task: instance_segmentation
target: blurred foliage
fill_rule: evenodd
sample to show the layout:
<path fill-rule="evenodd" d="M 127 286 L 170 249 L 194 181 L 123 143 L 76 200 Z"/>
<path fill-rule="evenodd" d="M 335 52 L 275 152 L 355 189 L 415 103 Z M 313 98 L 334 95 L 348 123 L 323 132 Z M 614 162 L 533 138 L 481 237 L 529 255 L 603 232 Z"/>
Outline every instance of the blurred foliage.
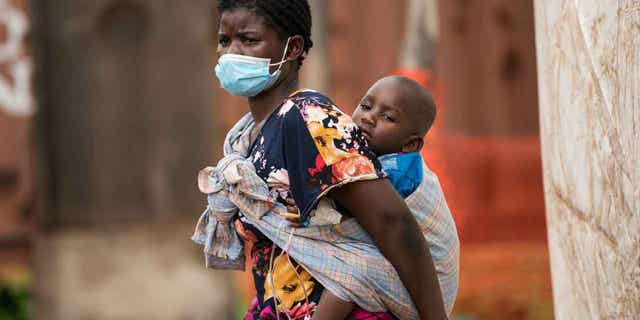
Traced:
<path fill-rule="evenodd" d="M 4 283 L 0 283 L 0 320 L 26 320 L 30 319 L 29 314 L 29 307 L 31 296 L 30 292 L 26 286 L 11 285 Z"/>

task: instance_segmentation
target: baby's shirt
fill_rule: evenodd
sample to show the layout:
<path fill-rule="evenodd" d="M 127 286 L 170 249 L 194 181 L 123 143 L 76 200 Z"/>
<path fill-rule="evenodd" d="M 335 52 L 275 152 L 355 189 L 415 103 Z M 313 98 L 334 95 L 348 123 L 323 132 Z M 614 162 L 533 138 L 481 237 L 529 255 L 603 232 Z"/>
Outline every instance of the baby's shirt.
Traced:
<path fill-rule="evenodd" d="M 422 159 L 420 153 L 416 152 L 412 152 L 410 153 L 394 153 L 381 156 L 378 159 L 382 166 L 383 170 L 387 175 L 394 187 L 401 196 L 405 198 L 412 194 L 418 187 L 422 181 L 423 175 Z"/>

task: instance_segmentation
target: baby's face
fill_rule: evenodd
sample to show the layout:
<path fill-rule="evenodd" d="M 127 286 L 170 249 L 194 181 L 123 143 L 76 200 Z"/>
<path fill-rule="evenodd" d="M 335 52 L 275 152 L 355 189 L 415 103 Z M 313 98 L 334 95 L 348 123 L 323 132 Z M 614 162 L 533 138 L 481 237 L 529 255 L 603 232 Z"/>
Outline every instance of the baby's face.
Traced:
<path fill-rule="evenodd" d="M 410 116 L 407 111 L 410 108 L 404 108 L 407 104 L 402 95 L 403 91 L 395 81 L 381 80 L 372 86 L 363 98 L 352 115 L 352 118 L 361 130 L 368 143 L 369 148 L 378 155 L 381 155 L 403 151 L 403 146 L 411 139 Z"/>

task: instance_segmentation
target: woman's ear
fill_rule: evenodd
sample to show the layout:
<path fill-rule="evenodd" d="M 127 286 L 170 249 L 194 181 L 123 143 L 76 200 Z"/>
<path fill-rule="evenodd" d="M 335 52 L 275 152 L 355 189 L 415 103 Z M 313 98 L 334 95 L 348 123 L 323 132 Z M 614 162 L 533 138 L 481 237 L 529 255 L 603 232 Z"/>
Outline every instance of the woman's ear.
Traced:
<path fill-rule="evenodd" d="M 305 45 L 303 37 L 299 35 L 296 35 L 289 38 L 288 51 L 286 54 L 286 60 L 291 61 L 297 61 L 304 53 L 304 47 Z"/>
<path fill-rule="evenodd" d="M 408 153 L 409 152 L 417 152 L 421 150 L 422 148 L 424 143 L 423 138 L 416 135 L 412 135 L 409 140 L 409 141 L 405 143 L 402 147 L 402 152 Z"/>

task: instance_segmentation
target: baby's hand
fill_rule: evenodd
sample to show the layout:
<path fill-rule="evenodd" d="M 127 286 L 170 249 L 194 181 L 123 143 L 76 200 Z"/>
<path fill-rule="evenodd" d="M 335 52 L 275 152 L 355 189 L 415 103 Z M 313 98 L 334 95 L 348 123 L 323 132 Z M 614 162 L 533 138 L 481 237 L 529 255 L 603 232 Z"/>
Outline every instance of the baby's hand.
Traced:
<path fill-rule="evenodd" d="M 288 221 L 290 226 L 296 228 L 303 227 L 304 225 L 301 220 L 300 218 L 299 211 L 296 205 L 295 201 L 292 197 L 288 197 L 285 201 L 286 203 L 287 213 L 283 213 L 282 216 Z"/>

